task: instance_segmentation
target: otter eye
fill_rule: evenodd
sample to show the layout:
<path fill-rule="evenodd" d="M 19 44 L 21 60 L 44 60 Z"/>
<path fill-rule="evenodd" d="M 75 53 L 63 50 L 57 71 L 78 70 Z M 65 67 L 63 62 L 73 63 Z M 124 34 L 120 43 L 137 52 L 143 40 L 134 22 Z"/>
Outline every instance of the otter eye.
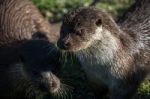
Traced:
<path fill-rule="evenodd" d="M 99 26 L 102 24 L 102 21 L 103 20 L 99 19 L 96 21 L 96 25 Z"/>
<path fill-rule="evenodd" d="M 82 24 L 78 22 L 77 25 L 80 26 Z"/>
<path fill-rule="evenodd" d="M 78 36 L 83 36 L 85 32 L 85 30 L 84 29 L 80 29 L 74 33 Z"/>
<path fill-rule="evenodd" d="M 76 35 L 78 36 L 82 36 L 83 32 L 82 34 L 83 31 L 81 29 L 80 31 L 76 31 L 75 34 Z"/>

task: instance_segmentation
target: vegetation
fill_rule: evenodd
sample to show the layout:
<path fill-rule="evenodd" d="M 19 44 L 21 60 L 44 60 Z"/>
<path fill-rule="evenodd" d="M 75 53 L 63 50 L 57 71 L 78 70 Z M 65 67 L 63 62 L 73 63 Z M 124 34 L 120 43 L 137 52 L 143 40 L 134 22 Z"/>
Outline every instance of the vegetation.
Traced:
<path fill-rule="evenodd" d="M 33 0 L 33 1 L 44 15 L 49 18 L 52 20 L 50 21 L 60 21 L 58 20 L 62 19 L 63 15 L 68 12 L 71 8 L 75 8 L 79 6 L 83 6 L 84 3 L 84 6 L 89 5 L 89 4 L 91 0 Z"/>
<path fill-rule="evenodd" d="M 60 21 L 65 13 L 67 13 L 70 9 L 82 6 L 88 6 L 92 4 L 93 0 L 34 0 L 32 1 L 36 4 L 39 9 L 43 14 L 45 16 L 51 20 L 52 21 Z M 105 9 L 111 13 L 116 16 L 117 15 L 121 15 L 124 11 L 125 10 L 132 4 L 134 0 L 100 0 L 100 2 L 97 2 L 96 7 L 100 8 Z"/>
<path fill-rule="evenodd" d="M 88 6 L 92 4 L 93 0 L 33 0 L 33 1 L 42 13 L 46 18 L 50 19 L 51 22 L 60 22 L 63 17 L 63 15 L 69 11 L 70 9 L 75 8 L 81 6 Z M 95 97 L 93 93 L 90 89 L 86 79 L 86 77 L 84 73 L 78 65 L 79 63 L 75 61 L 76 62 L 70 63 L 66 62 L 66 63 L 63 68 L 64 70 L 63 72 L 65 80 L 63 81 L 67 81 L 67 84 L 73 86 L 73 88 L 71 88 L 73 92 L 69 99 L 95 99 Z M 135 1 L 133 0 L 99 0 L 101 1 L 96 3 L 96 7 L 100 8 L 105 9 L 113 15 L 114 17 L 122 15 L 122 13 Z M 145 82 L 141 84 L 140 88 L 138 90 L 137 94 L 136 94 L 134 99 L 150 99 L 150 81 L 145 81 Z M 75 65 L 72 65 L 73 64 Z"/>

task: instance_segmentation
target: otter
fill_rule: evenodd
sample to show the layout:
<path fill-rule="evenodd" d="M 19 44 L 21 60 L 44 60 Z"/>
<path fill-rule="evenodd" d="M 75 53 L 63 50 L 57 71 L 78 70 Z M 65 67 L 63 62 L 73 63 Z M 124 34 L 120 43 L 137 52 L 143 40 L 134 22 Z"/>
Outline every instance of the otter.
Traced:
<path fill-rule="evenodd" d="M 148 0 L 138 0 L 147 3 L 146 6 L 141 6 L 140 5 L 141 9 L 145 9 L 144 15 L 149 17 L 140 17 L 139 13 L 144 11 L 138 9 L 138 13 L 134 12 L 134 19 L 136 16 L 141 18 L 139 23 L 132 23 L 132 25 L 123 24 L 132 21 L 128 18 L 129 21 L 125 20 L 119 22 L 121 23 L 116 23 L 110 15 L 105 11 L 98 9 L 94 7 L 84 7 L 78 8 L 69 12 L 69 13 L 65 15 L 61 29 L 60 33 L 60 37 L 57 44 L 59 48 L 68 52 L 74 53 L 81 62 L 81 66 L 85 72 L 90 83 L 95 91 L 102 97 L 105 95 L 111 99 L 128 99 L 132 97 L 136 91 L 139 85 L 150 72 L 150 38 L 149 40 L 150 32 L 150 25 L 149 21 L 150 13 L 148 12 L 150 8 L 150 4 Z M 131 16 L 133 16 L 130 12 Z M 135 22 L 133 18 L 133 22 Z"/>
<path fill-rule="evenodd" d="M 52 99 L 52 97 L 56 96 L 61 97 L 59 96 L 63 96 L 63 92 L 66 92 L 65 88 L 61 82 L 59 77 L 60 73 L 60 69 L 59 52 L 57 48 L 52 44 L 45 40 L 29 40 L 31 41 L 26 41 L 22 44 L 16 48 L 12 49 L 12 47 L 11 47 L 0 49 L 0 98 L 3 99 Z"/>
<path fill-rule="evenodd" d="M 45 19 L 44 18 L 32 2 L 31 0 L 0 0 L 0 38 L 0 47 L 3 46 L 8 45 L 15 42 L 16 43 L 17 43 L 23 40 L 35 39 L 36 38 L 45 39 L 51 42 L 51 43 L 55 43 L 56 42 L 58 37 L 58 33 L 52 33 L 55 31 L 52 31 L 51 26 L 47 20 Z"/>

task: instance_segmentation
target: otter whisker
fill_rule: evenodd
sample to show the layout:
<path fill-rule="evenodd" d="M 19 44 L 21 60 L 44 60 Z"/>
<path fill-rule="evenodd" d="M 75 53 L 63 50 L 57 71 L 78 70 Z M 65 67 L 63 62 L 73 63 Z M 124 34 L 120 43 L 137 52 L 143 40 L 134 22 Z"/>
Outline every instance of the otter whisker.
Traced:
<path fill-rule="evenodd" d="M 69 89 L 67 85 L 65 84 L 61 84 L 61 86 L 56 93 L 53 93 L 53 96 L 58 98 L 61 97 L 62 99 L 66 99 L 68 96 Z"/>
<path fill-rule="evenodd" d="M 70 84 L 67 86 L 74 84 L 73 83 L 72 81 L 69 77 L 71 76 L 65 76 L 64 78 L 66 79 L 62 79 L 61 77 L 61 82 L 64 83 L 68 83 L 65 85 Z M 70 86 L 70 87 L 71 87 L 72 86 Z"/>
<path fill-rule="evenodd" d="M 69 94 L 70 95 L 73 89 L 74 88 L 66 84 L 63 84 L 63 88 L 65 91 L 63 92 L 66 92 L 67 96 Z"/>
<path fill-rule="evenodd" d="M 65 51 L 65 62 L 66 64 L 68 59 L 67 58 L 67 53 Z"/>
<path fill-rule="evenodd" d="M 50 53 L 56 49 L 54 48 L 52 48 L 48 53 L 47 55 L 52 54 L 54 53 Z"/>
<path fill-rule="evenodd" d="M 55 94 L 57 94 L 57 98 L 63 98 L 63 97 L 61 93 L 61 89 L 59 89 L 57 93 Z"/>
<path fill-rule="evenodd" d="M 68 92 L 66 90 L 62 90 L 64 95 L 64 98 L 66 99 L 70 96 L 68 96 Z"/>

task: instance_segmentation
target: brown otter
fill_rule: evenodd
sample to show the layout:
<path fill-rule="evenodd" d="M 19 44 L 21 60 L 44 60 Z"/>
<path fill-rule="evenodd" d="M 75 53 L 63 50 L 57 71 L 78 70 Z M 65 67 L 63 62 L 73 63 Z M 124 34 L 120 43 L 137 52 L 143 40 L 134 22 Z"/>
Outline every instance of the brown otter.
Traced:
<path fill-rule="evenodd" d="M 40 38 L 48 39 L 51 42 L 56 42 L 58 34 L 56 33 L 51 33 L 54 31 L 51 31 L 50 25 L 47 20 L 46 21 L 37 9 L 33 4 L 31 0 L 0 0 L 0 38 L 0 47 L 4 45 L 18 41 L 24 40 L 25 39 Z"/>
<path fill-rule="evenodd" d="M 98 94 L 103 93 L 108 90 L 110 99 L 128 99 L 132 97 L 138 86 L 148 73 L 150 70 L 150 39 L 148 39 L 148 35 L 150 35 L 149 29 L 147 26 L 147 32 L 148 33 L 144 34 L 144 25 L 142 32 L 142 28 L 136 29 L 143 24 L 137 23 L 133 26 L 129 28 L 123 26 L 125 25 L 120 23 L 117 25 L 110 15 L 109 15 L 104 11 L 97 9 L 93 7 L 88 8 L 82 8 L 76 9 L 68 13 L 64 18 L 63 23 L 61 29 L 60 38 L 58 42 L 58 47 L 64 50 L 75 53 L 79 59 L 82 65 L 82 67 L 86 73 L 89 80 L 93 86 L 97 91 Z M 141 17 L 145 23 L 150 26 L 148 19 L 150 18 L 145 18 Z M 150 16 L 149 12 L 150 6 L 143 6 L 148 10 L 144 11 Z M 139 11 L 137 15 L 138 17 L 140 12 Z M 150 5 L 150 3 L 146 4 Z M 136 28 L 133 27 L 136 26 Z"/>
<path fill-rule="evenodd" d="M 51 93 L 56 93 L 61 90 L 62 84 L 61 84 L 59 79 L 56 75 L 56 71 L 58 71 L 59 65 L 60 65 L 58 60 L 59 56 L 56 56 L 56 48 L 49 43 L 50 42 L 55 43 L 57 39 L 58 34 L 52 34 L 51 31 L 50 25 L 47 20 L 45 20 L 33 4 L 31 0 L 0 0 L 0 55 L 0 79 L 1 77 L 0 84 L 0 98 L 4 99 L 5 98 L 16 98 L 20 99 L 23 98 L 27 99 L 31 98 L 38 99 L 45 96 L 44 94 Z M 39 39 L 43 39 L 48 41 L 36 40 Z M 22 59 L 20 62 L 20 57 L 22 57 Z M 33 41 L 30 39 L 34 39 Z"/>
<path fill-rule="evenodd" d="M 30 40 L 32 41 L 27 41 L 16 48 L 6 48 L 0 49 L 0 60 L 1 58 L 0 65 L 0 98 L 3 99 L 7 98 L 8 99 L 51 99 L 53 95 L 60 96 L 58 95 L 63 96 L 65 91 L 65 86 L 63 85 L 58 77 L 60 72 L 59 73 L 60 64 L 59 57 L 59 53 L 57 49 L 51 44 L 47 41 L 41 40 Z"/>

